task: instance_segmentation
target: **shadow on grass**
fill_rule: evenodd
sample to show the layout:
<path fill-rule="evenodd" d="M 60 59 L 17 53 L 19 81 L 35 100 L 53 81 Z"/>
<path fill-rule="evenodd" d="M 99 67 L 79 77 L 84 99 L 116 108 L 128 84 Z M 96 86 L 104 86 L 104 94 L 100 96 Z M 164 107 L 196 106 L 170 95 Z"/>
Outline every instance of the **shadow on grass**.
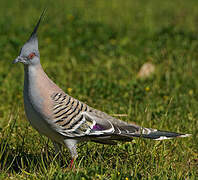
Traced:
<path fill-rule="evenodd" d="M 55 155 L 55 153 L 54 152 L 50 152 L 47 150 L 42 151 L 41 153 L 37 153 L 37 151 L 35 154 L 26 152 L 24 151 L 22 145 L 21 147 L 17 147 L 17 149 L 13 149 L 12 145 L 5 141 L 1 143 L 0 162 L 0 171 L 13 172 L 18 173 L 26 171 L 27 172 L 36 171 L 45 172 L 47 171 L 50 164 L 54 163 L 60 167 L 65 168 L 69 165 L 66 163 L 70 161 L 64 157 L 62 157 L 62 153 Z"/>
<path fill-rule="evenodd" d="M 64 157 L 62 157 L 62 153 L 55 155 L 54 151 L 49 151 L 48 143 L 47 146 L 40 152 L 42 153 L 36 152 L 34 153 L 31 149 L 30 152 L 25 151 L 24 144 L 20 145 L 17 142 L 17 137 L 15 137 L 15 139 L 17 144 L 15 147 L 14 144 L 11 140 L 13 139 L 13 131 L 16 131 L 17 127 L 15 125 L 15 120 L 13 121 L 9 121 L 8 125 L 0 132 L 0 171 L 13 172 L 19 173 L 20 172 L 24 171 L 29 172 L 33 170 L 47 171 L 47 167 L 48 167 L 50 163 L 56 163 L 60 166 L 65 167 L 68 165 L 64 162 L 70 161 Z"/>

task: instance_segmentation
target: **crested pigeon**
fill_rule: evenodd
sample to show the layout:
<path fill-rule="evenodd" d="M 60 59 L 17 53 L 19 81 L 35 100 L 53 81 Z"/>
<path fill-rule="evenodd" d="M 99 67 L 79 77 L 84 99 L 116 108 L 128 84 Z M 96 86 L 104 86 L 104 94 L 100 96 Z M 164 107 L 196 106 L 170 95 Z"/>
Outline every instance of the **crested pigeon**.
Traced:
<path fill-rule="evenodd" d="M 76 146 L 78 142 L 89 141 L 105 144 L 115 145 L 117 141 L 130 141 L 135 137 L 140 137 L 158 140 L 168 139 L 176 137 L 186 137 L 191 134 L 183 134 L 158 130 L 149 128 L 145 128 L 134 124 L 130 124 L 115 118 L 101 111 L 95 109 L 63 92 L 47 75 L 44 71 L 40 63 L 40 55 L 38 47 L 37 31 L 44 13 L 42 13 L 30 37 L 21 49 L 20 54 L 12 63 L 17 63 L 19 62 L 24 64 L 24 88 L 23 92 L 24 98 L 24 105 L 26 116 L 30 123 L 39 133 L 44 135 L 51 139 L 54 144 L 56 152 L 58 152 L 58 145 L 65 145 L 69 150 L 72 156 L 71 165 L 72 167 L 73 161 L 78 155 L 77 153 Z"/>

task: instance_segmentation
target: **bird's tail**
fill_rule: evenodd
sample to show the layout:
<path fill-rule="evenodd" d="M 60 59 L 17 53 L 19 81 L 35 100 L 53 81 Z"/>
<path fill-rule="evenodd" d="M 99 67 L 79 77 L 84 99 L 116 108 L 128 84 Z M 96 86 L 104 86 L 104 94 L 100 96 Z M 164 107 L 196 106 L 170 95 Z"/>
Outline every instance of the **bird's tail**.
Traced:
<path fill-rule="evenodd" d="M 120 120 L 112 118 L 107 119 L 109 120 L 103 121 L 100 119 L 96 117 L 95 119 L 97 118 L 97 121 L 93 129 L 89 135 L 89 137 L 93 137 L 93 140 L 102 143 L 109 144 L 113 144 L 114 142 L 113 143 L 114 140 L 123 141 L 131 141 L 131 139 L 135 137 L 146 138 L 156 140 L 161 140 L 170 139 L 178 137 L 187 137 L 191 135 L 192 134 L 177 133 L 173 132 L 163 131 L 155 129 L 147 128 L 142 127 L 135 124 L 130 124 Z"/>
<path fill-rule="evenodd" d="M 131 137 L 138 137 L 147 138 L 155 140 L 161 140 L 170 139 L 178 137 L 186 137 L 191 136 L 191 134 L 187 134 L 171 132 L 158 130 L 157 129 L 145 128 L 136 126 L 136 128 L 137 128 L 135 132 L 134 131 L 134 125 L 133 127 L 132 125 L 130 129 L 130 126 L 127 127 L 128 128 L 124 127 L 121 128 L 122 130 L 120 134 L 122 136 L 129 137 L 133 138 Z M 132 132 L 129 130 L 132 128 L 133 132 Z"/>
<path fill-rule="evenodd" d="M 140 137 L 147 138 L 155 140 L 161 140 L 170 139 L 178 137 L 187 137 L 192 135 L 190 134 L 177 133 L 173 132 L 163 131 L 155 129 L 143 128 L 142 127 L 140 133 L 133 133 L 135 134 L 131 133 L 133 134 L 130 133 L 127 135 L 135 137 Z"/>

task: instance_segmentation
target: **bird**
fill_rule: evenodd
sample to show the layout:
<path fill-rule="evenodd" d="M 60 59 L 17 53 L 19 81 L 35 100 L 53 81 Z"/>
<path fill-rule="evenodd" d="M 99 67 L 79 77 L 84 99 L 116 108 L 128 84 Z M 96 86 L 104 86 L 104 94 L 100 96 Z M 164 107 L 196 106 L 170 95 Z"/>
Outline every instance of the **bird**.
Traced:
<path fill-rule="evenodd" d="M 53 82 L 44 71 L 41 65 L 38 44 L 37 30 L 44 15 L 45 11 L 43 11 L 40 16 L 39 20 L 38 20 L 34 29 L 26 43 L 21 48 L 19 55 L 12 63 L 22 63 L 24 66 L 24 85 L 23 94 L 25 114 L 32 127 L 36 129 L 41 134 L 46 136 L 51 139 L 54 145 L 56 154 L 58 153 L 62 144 L 69 149 L 71 156 L 70 166 L 73 167 L 73 164 L 78 155 L 77 150 L 77 144 L 80 142 L 85 142 L 90 141 L 103 144 L 116 145 L 118 141 L 127 142 L 132 141 L 133 137 L 149 138 L 147 139 L 160 140 L 169 139 L 177 137 L 187 137 L 192 134 L 187 134 L 164 131 L 150 128 L 145 128 L 141 126 L 123 121 L 113 117 L 82 102 L 72 97 L 66 93 Z"/>

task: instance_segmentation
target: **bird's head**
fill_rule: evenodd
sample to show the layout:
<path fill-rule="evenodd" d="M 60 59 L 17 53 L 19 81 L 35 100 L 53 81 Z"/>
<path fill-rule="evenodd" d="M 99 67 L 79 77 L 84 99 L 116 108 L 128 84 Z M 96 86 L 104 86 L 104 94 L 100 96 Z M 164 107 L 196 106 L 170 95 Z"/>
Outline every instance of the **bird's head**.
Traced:
<path fill-rule="evenodd" d="M 27 42 L 24 44 L 20 51 L 20 53 L 18 57 L 13 61 L 13 63 L 17 63 L 19 62 L 24 64 L 25 65 L 35 65 L 40 63 L 40 56 L 39 52 L 38 45 L 37 31 L 40 24 L 41 20 L 42 19 L 45 12 L 45 10 L 44 10 L 41 15 L 31 35 Z"/>

